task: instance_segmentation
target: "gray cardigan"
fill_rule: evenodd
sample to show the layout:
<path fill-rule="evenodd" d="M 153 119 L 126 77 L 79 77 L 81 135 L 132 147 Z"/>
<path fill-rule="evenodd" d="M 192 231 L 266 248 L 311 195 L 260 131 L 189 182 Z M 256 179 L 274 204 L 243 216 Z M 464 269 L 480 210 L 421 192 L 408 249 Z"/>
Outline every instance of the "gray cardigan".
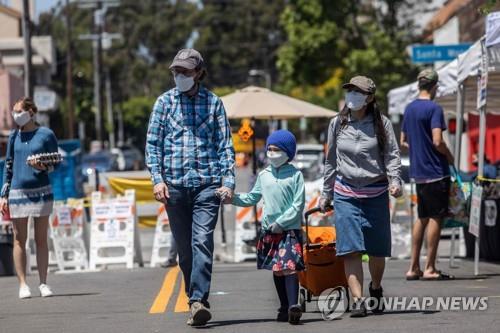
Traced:
<path fill-rule="evenodd" d="M 337 176 L 349 184 L 356 187 L 363 187 L 383 180 L 388 178 L 390 186 L 402 187 L 401 175 L 401 166 L 400 153 L 392 125 L 387 117 L 382 116 L 387 139 L 383 154 L 379 149 L 373 121 L 373 116 L 369 114 L 359 121 L 354 118 L 349 117 L 348 123 L 344 128 L 340 128 L 340 122 L 337 116 L 331 120 L 328 132 L 328 149 L 325 164 L 324 183 L 322 196 L 332 200 L 335 181 Z"/>

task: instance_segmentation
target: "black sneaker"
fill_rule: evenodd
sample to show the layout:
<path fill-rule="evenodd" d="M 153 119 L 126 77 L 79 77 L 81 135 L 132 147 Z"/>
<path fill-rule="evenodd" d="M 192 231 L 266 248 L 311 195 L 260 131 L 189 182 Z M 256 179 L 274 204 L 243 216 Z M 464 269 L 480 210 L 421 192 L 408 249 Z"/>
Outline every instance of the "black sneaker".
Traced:
<path fill-rule="evenodd" d="M 380 314 L 385 310 L 383 302 L 383 287 L 382 289 L 381 285 L 379 289 L 373 289 L 372 287 L 372 283 L 371 281 L 369 285 L 369 289 L 370 297 L 372 298 L 369 302 L 369 306 L 373 313 L 378 314 Z M 373 300 L 376 299 L 377 301 Z"/>
<path fill-rule="evenodd" d="M 276 320 L 278 322 L 288 322 L 289 317 L 288 314 L 288 309 L 282 307 L 278 309 L 278 314 Z"/>
<path fill-rule="evenodd" d="M 191 317 L 187 320 L 187 325 L 192 326 L 204 326 L 211 318 L 211 314 L 210 312 L 205 305 L 200 302 L 194 302 L 193 304 L 192 302 L 190 309 L 191 313 Z"/>
<path fill-rule="evenodd" d="M 178 262 L 174 259 L 175 260 L 168 259 L 167 261 L 161 264 L 162 269 L 163 268 L 167 268 L 174 267 L 178 265 Z"/>
<path fill-rule="evenodd" d="M 288 311 L 288 322 L 293 325 L 297 325 L 300 323 L 300 319 L 302 315 L 302 311 L 301 310 L 300 305 L 294 305 L 290 307 Z"/>
<path fill-rule="evenodd" d="M 354 302 L 352 307 L 350 317 L 353 318 L 357 318 L 366 317 L 367 315 L 367 310 L 365 305 L 364 300 L 361 299 L 355 302 Z"/>

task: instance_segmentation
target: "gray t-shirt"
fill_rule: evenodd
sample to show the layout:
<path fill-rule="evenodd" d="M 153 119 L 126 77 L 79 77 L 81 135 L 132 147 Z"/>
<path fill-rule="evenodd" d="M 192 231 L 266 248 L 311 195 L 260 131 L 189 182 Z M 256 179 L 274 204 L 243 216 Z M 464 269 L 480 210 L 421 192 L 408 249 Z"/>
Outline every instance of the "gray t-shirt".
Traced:
<path fill-rule="evenodd" d="M 323 196 L 329 199 L 333 198 L 333 190 L 337 176 L 351 185 L 359 188 L 376 183 L 388 178 L 390 186 L 402 187 L 401 175 L 401 167 L 400 152 L 392 125 L 387 117 L 382 116 L 387 139 L 383 153 L 379 148 L 372 115 L 369 114 L 359 121 L 350 116 L 346 126 L 341 129 L 339 117 L 332 118 L 328 132 L 328 148 L 325 165 Z"/>

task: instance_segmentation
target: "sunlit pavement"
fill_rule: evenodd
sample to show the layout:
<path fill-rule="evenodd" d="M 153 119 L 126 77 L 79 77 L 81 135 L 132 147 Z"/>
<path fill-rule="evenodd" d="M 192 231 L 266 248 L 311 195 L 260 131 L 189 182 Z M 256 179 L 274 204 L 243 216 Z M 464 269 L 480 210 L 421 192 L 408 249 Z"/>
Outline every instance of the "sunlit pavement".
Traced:
<path fill-rule="evenodd" d="M 457 261 L 458 268 L 449 270 L 447 261 L 439 262 L 442 269 L 457 276 L 456 281 L 410 282 L 403 278 L 409 262 L 401 260 L 392 260 L 388 262 L 383 285 L 387 296 L 488 296 L 488 310 L 471 312 L 457 311 L 394 311 L 379 316 L 373 315 L 360 319 L 353 319 L 346 315 L 334 321 L 324 321 L 313 302 L 308 307 L 309 312 L 303 315 L 303 325 L 293 327 L 288 324 L 274 322 L 277 302 L 270 272 L 255 270 L 255 263 L 235 264 L 215 264 L 211 300 L 213 319 L 205 329 L 215 332 L 377 332 L 496 332 L 500 326 L 500 265 L 481 263 L 480 268 L 481 277 L 473 277 L 473 263 L 469 261 Z M 160 269 L 138 268 L 133 270 L 113 269 L 98 273 L 50 274 L 49 281 L 57 296 L 44 299 L 38 297 L 37 275 L 29 276 L 29 282 L 35 297 L 25 300 L 17 299 L 17 281 L 15 277 L 0 278 L 0 332 L 182 332 L 196 330 L 185 325 L 187 317 L 185 297 L 182 293 L 181 273 L 175 268 L 168 270 Z M 364 276 L 367 285 L 369 276 Z"/>

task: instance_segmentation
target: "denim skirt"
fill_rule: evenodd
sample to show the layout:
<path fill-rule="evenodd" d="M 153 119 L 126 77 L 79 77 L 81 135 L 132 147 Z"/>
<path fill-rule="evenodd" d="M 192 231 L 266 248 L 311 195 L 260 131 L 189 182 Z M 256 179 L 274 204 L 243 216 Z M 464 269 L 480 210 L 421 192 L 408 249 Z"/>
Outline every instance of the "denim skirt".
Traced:
<path fill-rule="evenodd" d="M 337 256 L 340 256 L 355 252 L 359 252 L 365 254 L 376 257 L 391 257 L 391 232 L 390 223 L 389 200 L 388 191 L 376 197 L 370 198 L 359 198 L 344 196 L 336 193 L 334 195 L 335 224 L 337 237 L 336 244 Z"/>

